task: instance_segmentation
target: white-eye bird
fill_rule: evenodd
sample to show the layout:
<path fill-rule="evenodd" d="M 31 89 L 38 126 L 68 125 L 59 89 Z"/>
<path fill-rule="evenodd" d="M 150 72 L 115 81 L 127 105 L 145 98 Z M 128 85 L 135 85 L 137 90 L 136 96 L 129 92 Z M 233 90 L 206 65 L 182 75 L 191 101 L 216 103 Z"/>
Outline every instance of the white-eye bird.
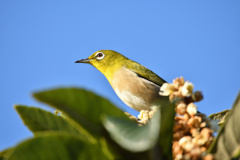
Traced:
<path fill-rule="evenodd" d="M 160 102 L 164 97 L 159 95 L 160 87 L 166 81 L 150 70 L 142 65 L 127 58 L 121 54 L 115 51 L 111 50 L 99 50 L 87 58 L 76 61 L 75 63 L 88 63 L 92 65 L 100 71 L 105 76 L 116 93 L 123 102 L 130 107 L 138 111 L 145 110 L 151 110 L 151 107 L 155 106 L 155 104 Z"/>

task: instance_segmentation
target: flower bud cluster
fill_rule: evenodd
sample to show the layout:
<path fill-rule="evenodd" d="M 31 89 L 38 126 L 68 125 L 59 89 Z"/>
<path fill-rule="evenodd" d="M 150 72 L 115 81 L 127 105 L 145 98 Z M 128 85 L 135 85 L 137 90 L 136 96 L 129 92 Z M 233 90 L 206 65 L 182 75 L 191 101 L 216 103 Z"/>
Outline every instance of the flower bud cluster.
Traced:
<path fill-rule="evenodd" d="M 138 114 L 138 119 L 139 119 L 138 123 L 142 124 L 146 124 L 150 119 L 152 119 L 153 116 L 156 111 L 157 111 L 158 107 L 153 107 L 152 106 L 151 111 L 145 110 L 141 110 L 139 116 Z"/>
<path fill-rule="evenodd" d="M 176 113 L 174 121 L 172 148 L 173 158 L 175 160 L 201 160 L 199 159 L 208 160 L 213 160 L 214 158 L 212 154 L 206 154 L 207 150 L 214 138 L 213 133 L 218 130 L 218 121 L 212 120 L 204 114 L 198 112 L 197 106 L 193 103 L 203 100 L 203 96 L 201 91 L 193 91 L 194 85 L 188 81 L 185 81 L 183 77 L 173 79 L 173 84 L 165 83 L 161 86 L 159 94 L 162 96 L 169 96 L 169 100 L 171 101 L 175 100 L 176 105 L 175 110 Z M 139 123 L 140 126 L 145 124 L 150 121 L 156 111 L 158 107 L 152 107 L 151 111 L 145 110 L 140 111 L 140 113 L 137 118 L 126 112 L 130 119 L 134 120 Z"/>
<path fill-rule="evenodd" d="M 197 91 L 193 92 L 194 85 L 191 83 L 187 81 L 185 81 L 183 77 L 178 78 L 174 79 L 172 84 L 168 83 L 164 83 L 161 87 L 160 89 L 160 93 L 158 93 L 162 96 L 169 96 L 170 101 L 172 101 L 177 98 L 184 99 L 184 101 L 189 102 L 197 102 L 202 100 L 203 99 L 203 95 L 202 95 L 201 91 Z"/>
<path fill-rule="evenodd" d="M 158 107 L 152 107 L 150 111 L 148 110 L 141 110 L 138 116 L 138 118 L 137 118 L 126 112 L 125 113 L 130 119 L 136 121 L 139 125 L 140 126 L 144 125 L 151 120 L 155 112 L 157 111 Z"/>
<path fill-rule="evenodd" d="M 202 95 L 201 91 L 197 91 L 193 92 L 194 85 L 187 81 L 186 82 L 182 76 L 173 80 L 173 84 L 164 83 L 160 89 L 160 95 L 165 96 L 169 96 L 170 101 L 177 100 L 175 109 L 176 113 L 174 126 L 173 131 L 173 145 L 172 147 L 173 159 L 177 160 L 181 160 L 194 159 L 192 160 L 205 159 L 212 160 L 213 156 L 210 154 L 206 155 L 206 152 L 212 141 L 214 137 L 212 128 L 217 127 L 217 123 L 213 123 L 207 116 L 203 114 L 198 112 L 197 107 L 194 103 L 199 101 L 203 99 L 203 95 Z"/>

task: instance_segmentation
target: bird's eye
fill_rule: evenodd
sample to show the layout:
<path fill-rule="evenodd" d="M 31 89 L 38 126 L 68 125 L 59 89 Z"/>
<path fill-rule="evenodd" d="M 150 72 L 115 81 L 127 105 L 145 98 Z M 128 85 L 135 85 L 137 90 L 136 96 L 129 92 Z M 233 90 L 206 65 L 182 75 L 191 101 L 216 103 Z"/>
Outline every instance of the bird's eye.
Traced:
<path fill-rule="evenodd" d="M 96 59 L 100 60 L 104 58 L 105 56 L 102 52 L 98 52 L 95 57 L 96 57 Z"/>

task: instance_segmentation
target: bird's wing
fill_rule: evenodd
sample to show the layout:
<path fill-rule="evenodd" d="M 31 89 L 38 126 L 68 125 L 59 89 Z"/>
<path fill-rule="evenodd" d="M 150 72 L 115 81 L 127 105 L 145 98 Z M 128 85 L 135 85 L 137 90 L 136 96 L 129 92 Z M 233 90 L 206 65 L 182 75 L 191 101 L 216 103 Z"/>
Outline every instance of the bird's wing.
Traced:
<path fill-rule="evenodd" d="M 153 72 L 147 68 L 136 62 L 132 61 L 130 64 L 132 65 L 126 65 L 126 68 L 136 73 L 138 76 L 143 78 L 156 84 L 160 86 L 162 86 L 162 84 L 166 82 L 166 81 Z"/>

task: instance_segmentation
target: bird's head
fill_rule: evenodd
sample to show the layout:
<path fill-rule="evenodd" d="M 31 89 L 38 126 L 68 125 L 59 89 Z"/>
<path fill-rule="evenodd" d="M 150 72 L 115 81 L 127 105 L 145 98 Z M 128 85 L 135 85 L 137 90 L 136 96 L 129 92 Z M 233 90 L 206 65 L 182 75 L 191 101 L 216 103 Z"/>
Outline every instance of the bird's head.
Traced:
<path fill-rule="evenodd" d="M 94 53 L 90 56 L 88 58 L 79 60 L 74 63 L 88 63 L 92 65 L 105 75 L 108 79 L 107 75 L 112 75 L 114 71 L 115 71 L 124 64 L 124 62 L 129 58 L 127 58 L 121 54 L 115 51 L 111 50 L 100 50 Z"/>

